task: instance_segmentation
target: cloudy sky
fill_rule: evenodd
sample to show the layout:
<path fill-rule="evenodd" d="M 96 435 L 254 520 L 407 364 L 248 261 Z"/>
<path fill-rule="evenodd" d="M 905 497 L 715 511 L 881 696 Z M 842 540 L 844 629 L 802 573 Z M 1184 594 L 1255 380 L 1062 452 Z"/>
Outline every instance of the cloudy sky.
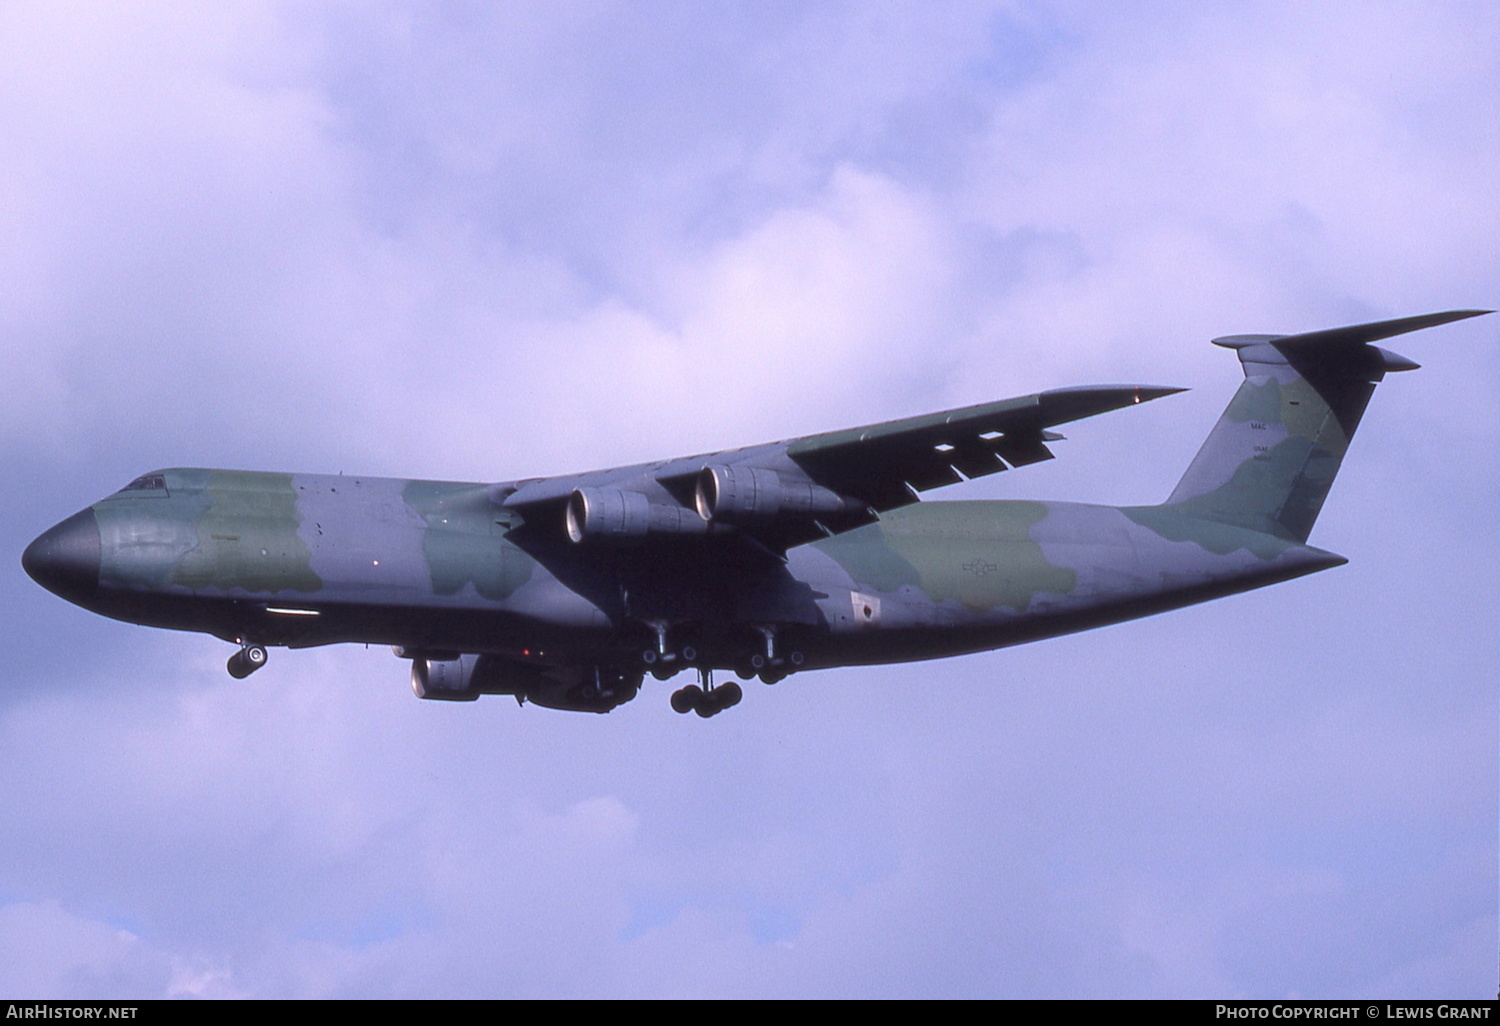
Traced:
<path fill-rule="evenodd" d="M 487 701 L 459 706 L 413 700 L 404 664 L 373 647 L 278 653 L 251 681 L 228 679 L 223 642 L 99 620 L 35 587 L 18 566 L 31 537 L 147 469 L 178 464 L 496 481 L 733 446 L 1067 385 L 1146 380 L 1194 391 L 1070 427 L 1056 461 L 948 493 L 1128 503 L 1163 499 L 1239 381 L 1237 363 L 1207 339 L 1500 304 L 1500 13 L 1493 3 L 948 3 L 68 4 L 0 4 L 0 459 L 10 498 L 0 519 L 0 993 L 18 996 L 1493 996 L 1496 982 L 1500 316 L 1394 342 L 1425 367 L 1383 385 L 1311 541 L 1350 557 L 1349 566 L 1246 596 L 1070 638 L 946 662 L 795 676 L 710 722 L 671 713 L 663 683 L 606 718 Z"/>

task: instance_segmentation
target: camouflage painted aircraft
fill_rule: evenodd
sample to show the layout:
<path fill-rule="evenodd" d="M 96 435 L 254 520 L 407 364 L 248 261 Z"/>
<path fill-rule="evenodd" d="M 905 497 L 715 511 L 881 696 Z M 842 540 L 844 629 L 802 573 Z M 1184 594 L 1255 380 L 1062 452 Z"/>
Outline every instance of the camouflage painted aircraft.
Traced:
<path fill-rule="evenodd" d="M 671 695 L 673 709 L 709 717 L 741 701 L 738 683 L 713 684 L 714 669 L 773 684 L 797 670 L 939 658 L 1006 646 L 1145 616 L 1302 576 L 1347 562 L 1306 542 L 1367 402 L 1384 374 L 1418 366 L 1372 342 L 1488 312 L 1468 309 L 1295 335 L 1239 335 L 1213 340 L 1238 353 L 1246 379 L 1171 495 L 1161 505 L 1121 507 L 1033 501 L 918 502 L 918 492 L 1049 459 L 1054 426 L 1181 391 L 1143 386 L 1073 388 L 738 450 L 568 476 L 484 484 L 195 469 L 153 471 L 45 532 L 24 551 L 23 567 L 41 585 L 88 610 L 133 623 L 210 633 L 239 646 L 227 668 L 238 679 L 266 664 L 266 646 L 303 647 L 343 642 L 381 643 L 412 662 L 411 686 L 420 698 L 468 701 L 492 693 L 557 709 L 606 712 L 634 697 L 647 673 L 663 680 L 690 668 L 700 679 Z"/>

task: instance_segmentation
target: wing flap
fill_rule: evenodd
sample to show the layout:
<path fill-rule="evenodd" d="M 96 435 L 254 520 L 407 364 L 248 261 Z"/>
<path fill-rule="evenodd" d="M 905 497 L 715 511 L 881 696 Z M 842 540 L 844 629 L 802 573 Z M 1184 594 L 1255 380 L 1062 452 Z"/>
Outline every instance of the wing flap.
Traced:
<path fill-rule="evenodd" d="M 987 448 L 969 447 L 958 447 L 950 455 L 951 466 L 970 480 L 1006 470 L 1007 466 L 995 452 Z"/>
<path fill-rule="evenodd" d="M 1052 453 L 1043 442 L 1057 439 L 1048 437 L 1049 432 L 1042 432 L 1038 435 L 1030 436 L 1020 435 L 1000 439 L 1000 451 L 1004 460 L 1012 467 L 1018 467 L 1045 461 L 1054 458 Z"/>
<path fill-rule="evenodd" d="M 914 493 L 1053 458 L 1045 443 L 1061 438 L 1046 428 L 1176 393 L 1182 389 L 1139 385 L 1060 389 L 1017 398 L 798 439 L 788 443 L 786 455 L 819 484 L 868 503 L 879 512 L 916 501 Z"/>

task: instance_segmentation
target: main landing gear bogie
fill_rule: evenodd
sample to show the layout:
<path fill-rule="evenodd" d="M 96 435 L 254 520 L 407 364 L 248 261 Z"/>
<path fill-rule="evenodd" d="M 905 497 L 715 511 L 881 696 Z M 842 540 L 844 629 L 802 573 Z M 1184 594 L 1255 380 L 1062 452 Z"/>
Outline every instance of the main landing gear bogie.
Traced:
<path fill-rule="evenodd" d="M 676 652 L 666 651 L 664 645 L 657 649 L 647 648 L 642 654 L 642 662 L 653 677 L 659 680 L 667 680 L 697 660 L 699 652 L 690 644 Z"/>
<path fill-rule="evenodd" d="M 666 680 L 685 669 L 696 668 L 701 682 L 675 690 L 671 697 L 672 708 L 680 714 L 695 712 L 701 717 L 708 718 L 737 704 L 743 699 L 743 690 L 738 683 L 730 682 L 715 688 L 712 678 L 714 655 L 705 655 L 690 644 L 674 650 L 668 642 L 669 625 L 663 621 L 645 621 L 655 634 L 655 645 L 641 651 L 640 662 L 644 670 L 659 680 Z M 743 680 L 759 679 L 765 684 L 775 684 L 804 666 L 805 657 L 802 651 L 781 649 L 776 625 L 763 624 L 753 626 L 760 644 L 742 650 L 730 667 Z"/>
<path fill-rule="evenodd" d="M 711 670 L 700 670 L 703 685 L 689 685 L 674 692 L 671 698 L 672 709 L 680 714 L 695 712 L 702 718 L 708 718 L 736 705 L 743 699 L 743 691 L 735 681 L 715 687 L 712 682 Z"/>
<path fill-rule="evenodd" d="M 747 651 L 743 647 L 729 667 L 743 680 L 761 679 L 767 683 L 775 683 L 801 668 L 805 661 L 804 653 L 798 650 L 784 651 L 779 645 L 778 629 L 775 625 L 757 624 L 752 631 L 760 636 L 759 644 Z M 685 644 L 676 651 L 668 642 L 670 626 L 666 621 L 647 621 L 647 625 L 656 635 L 656 644 L 641 651 L 640 660 L 644 670 L 659 680 L 667 680 L 683 670 L 712 663 L 713 656 L 699 663 L 700 651 L 691 644 Z"/>
<path fill-rule="evenodd" d="M 792 651 L 785 658 L 777 657 L 769 657 L 758 652 L 735 666 L 735 672 L 742 680 L 750 680 L 758 677 L 763 683 L 770 684 L 777 683 L 793 672 L 801 668 L 805 660 L 804 654 L 799 651 Z"/>
<path fill-rule="evenodd" d="M 656 635 L 656 646 L 646 648 L 641 654 L 641 661 L 647 671 L 658 680 L 666 680 L 698 660 L 698 650 L 691 645 L 683 645 L 680 650 L 674 650 L 669 646 L 668 637 L 669 626 L 665 621 L 653 620 L 646 623 Z"/>

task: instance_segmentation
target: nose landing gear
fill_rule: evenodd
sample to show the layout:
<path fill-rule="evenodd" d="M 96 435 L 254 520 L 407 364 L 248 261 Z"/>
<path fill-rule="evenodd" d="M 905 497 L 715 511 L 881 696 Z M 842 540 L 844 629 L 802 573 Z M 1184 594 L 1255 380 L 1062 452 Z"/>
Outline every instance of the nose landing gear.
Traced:
<path fill-rule="evenodd" d="M 266 649 L 262 646 L 253 644 L 242 647 L 240 651 L 231 656 L 228 661 L 226 667 L 229 674 L 236 679 L 244 679 L 267 663 L 268 655 Z"/>

